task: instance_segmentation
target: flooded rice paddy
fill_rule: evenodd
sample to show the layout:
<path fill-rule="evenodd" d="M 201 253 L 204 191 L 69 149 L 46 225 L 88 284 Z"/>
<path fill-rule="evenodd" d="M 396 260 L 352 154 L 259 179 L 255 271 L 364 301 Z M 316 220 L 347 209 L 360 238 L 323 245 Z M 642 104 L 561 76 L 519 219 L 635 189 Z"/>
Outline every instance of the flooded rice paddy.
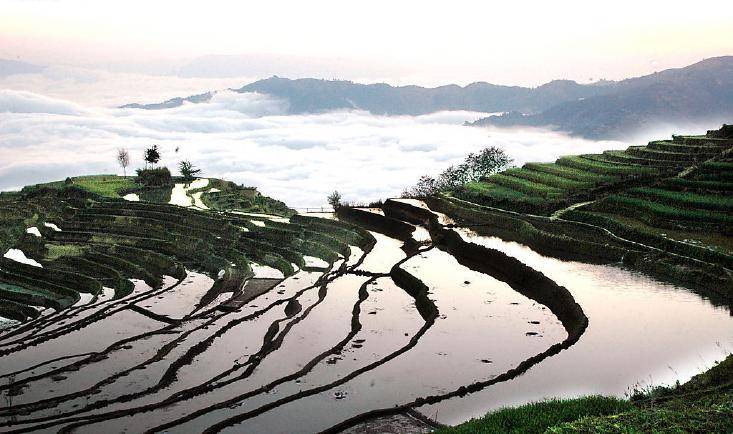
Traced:
<path fill-rule="evenodd" d="M 229 432 L 308 433 L 324 431 L 350 420 L 396 407 L 415 410 L 440 422 L 454 424 L 496 408 L 551 397 L 590 394 L 624 395 L 630 388 L 684 381 L 733 350 L 733 319 L 728 308 L 718 307 L 694 293 L 615 266 L 587 264 L 544 257 L 522 245 L 456 228 L 462 239 L 497 250 L 539 271 L 570 292 L 589 320 L 579 339 L 564 350 L 548 355 L 547 350 L 568 338 L 568 332 L 552 311 L 495 276 L 472 270 L 432 243 L 426 227 L 412 233 L 418 248 L 403 248 L 404 242 L 373 231 L 376 243 L 369 253 L 352 246 L 350 256 L 331 265 L 309 258 L 306 269 L 285 279 L 264 267 L 256 267 L 264 292 L 231 310 L 231 293 L 221 294 L 211 303 L 200 303 L 214 279 L 190 269 L 182 280 L 167 278 L 159 289 L 136 280 L 133 293 L 117 300 L 102 296 L 60 312 L 47 312 L 26 326 L 5 328 L 0 335 L 0 431 L 143 432 Z M 424 283 L 427 292 L 409 291 L 396 278 L 403 271 Z M 485 383 L 469 392 L 462 386 Z M 511 374 L 519 366 L 528 366 L 521 373 Z M 421 399 L 431 397 L 429 406 Z"/>

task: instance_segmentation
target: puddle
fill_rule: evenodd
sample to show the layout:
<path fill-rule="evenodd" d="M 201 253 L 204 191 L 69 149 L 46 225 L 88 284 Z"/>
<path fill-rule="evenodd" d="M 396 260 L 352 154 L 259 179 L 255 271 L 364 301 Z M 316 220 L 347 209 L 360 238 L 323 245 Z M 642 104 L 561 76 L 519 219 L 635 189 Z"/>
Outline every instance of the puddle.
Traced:
<path fill-rule="evenodd" d="M 83 306 L 88 304 L 93 300 L 95 296 L 93 294 L 89 293 L 79 292 L 80 298 L 72 307 L 76 307 Z"/>
<path fill-rule="evenodd" d="M 147 300 L 136 303 L 139 307 L 159 315 L 174 319 L 179 319 L 184 317 L 191 313 L 198 305 L 202 298 L 214 284 L 214 280 L 202 273 L 187 271 L 186 277 L 174 289 Z"/>
<path fill-rule="evenodd" d="M 35 260 L 26 256 L 24 252 L 19 249 L 14 249 L 10 248 L 3 256 L 3 257 L 17 262 L 29 265 L 40 268 L 43 268 L 41 264 Z"/>
<path fill-rule="evenodd" d="M 258 213 L 253 213 L 238 211 L 228 211 L 229 213 L 247 216 L 256 217 L 268 220 L 284 223 L 289 223 L 290 219 L 285 217 L 274 215 Z"/>
<path fill-rule="evenodd" d="M 270 266 L 253 263 L 250 263 L 250 267 L 255 274 L 254 278 L 260 278 L 281 279 L 284 277 L 283 272 Z"/>
<path fill-rule="evenodd" d="M 204 210 L 208 210 L 209 208 L 205 205 L 201 199 L 203 192 L 196 192 L 198 193 L 193 193 L 191 196 L 193 200 L 193 206 Z"/>
<path fill-rule="evenodd" d="M 209 185 L 209 179 L 196 179 L 189 184 L 181 183 L 176 183 L 171 193 L 170 204 L 186 207 L 199 206 L 199 205 L 195 203 L 196 198 L 188 194 L 189 191 L 204 188 Z M 202 206 L 203 204 L 200 200 L 200 193 L 195 193 L 194 195 L 198 194 L 198 201 Z M 204 204 L 203 208 L 207 209 Z"/>
<path fill-rule="evenodd" d="M 61 229 L 56 225 L 54 223 L 44 222 L 44 226 L 48 227 L 57 232 L 61 232 Z"/>
<path fill-rule="evenodd" d="M 0 316 L 0 330 L 7 328 L 12 327 L 19 324 L 19 322 L 15 320 L 10 319 Z"/>
<path fill-rule="evenodd" d="M 311 256 L 303 256 L 303 258 L 307 267 L 312 267 L 327 268 L 329 265 L 329 263 L 323 259 Z"/>
<path fill-rule="evenodd" d="M 376 232 L 371 232 L 377 242 L 371 251 L 357 269 L 367 271 L 388 273 L 394 264 L 405 258 L 406 254 L 402 249 L 403 242 L 397 240 Z"/>

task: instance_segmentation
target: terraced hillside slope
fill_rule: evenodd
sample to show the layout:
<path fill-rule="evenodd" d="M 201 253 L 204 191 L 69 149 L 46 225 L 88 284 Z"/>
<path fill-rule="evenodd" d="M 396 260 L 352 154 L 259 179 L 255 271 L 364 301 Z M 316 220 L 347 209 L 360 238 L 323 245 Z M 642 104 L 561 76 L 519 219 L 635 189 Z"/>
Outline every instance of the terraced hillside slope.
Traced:
<path fill-rule="evenodd" d="M 145 187 L 130 179 L 105 175 L 75 178 L 0 195 L 0 245 L 4 252 L 0 266 L 0 432 L 361 432 L 365 431 L 428 432 L 435 428 L 432 417 L 453 425 L 509 402 L 528 402 L 537 397 L 563 396 L 571 385 L 582 384 L 595 393 L 619 396 L 636 378 L 655 375 L 671 361 L 695 354 L 694 366 L 681 366 L 688 377 L 733 342 L 730 312 L 730 255 L 722 243 L 728 235 L 726 182 L 731 144 L 727 127 L 702 138 L 676 138 L 666 143 L 712 154 L 675 165 L 586 161 L 606 167 L 645 168 L 650 172 L 611 175 L 583 191 L 558 188 L 557 201 L 534 214 L 519 211 L 529 200 L 488 205 L 467 201 L 463 191 L 419 200 L 393 199 L 374 209 L 339 207 L 334 215 L 302 216 L 251 189 L 214 179 L 176 180 L 163 187 Z M 687 213 L 672 223 L 654 212 L 631 212 L 651 203 L 650 198 Z M 584 415 L 601 417 L 633 407 L 628 402 L 609 397 Z M 620 263 L 671 280 L 684 281 L 702 297 L 621 267 Z M 712 410 L 727 417 L 730 412 L 727 388 Z M 674 239 L 669 224 L 688 238 Z M 702 236 L 715 238 L 715 248 L 704 242 Z M 701 209 L 719 218 L 701 219 Z M 520 198 L 532 196 L 515 189 Z"/>
<path fill-rule="evenodd" d="M 111 198 L 136 187 L 134 196 L 171 198 L 171 191 L 182 190 L 182 184 L 178 184 L 161 197 L 160 190 L 130 186 L 130 180 L 108 176 L 79 178 L 70 183 L 57 183 L 27 188 L 18 193 L 0 194 L 1 230 L 0 248 L 7 253 L 0 261 L 0 315 L 22 321 L 44 316 L 44 308 L 54 309 L 57 316 L 66 307 L 93 304 L 99 299 L 122 299 L 133 294 L 135 281 L 143 282 L 152 288 L 161 288 L 167 278 L 185 279 L 188 270 L 204 273 L 216 282 L 198 301 L 198 308 L 202 308 L 222 293 L 233 292 L 235 298 L 248 296 L 242 285 L 260 272 L 289 277 L 299 268 L 307 268 L 310 257 L 331 265 L 337 258 L 349 255 L 349 244 L 365 247 L 371 242 L 368 233 L 351 226 L 325 225 L 317 220 L 299 216 L 282 204 L 267 198 L 249 198 L 221 181 L 215 180 L 203 195 L 195 190 L 184 191 L 180 196 L 189 201 L 188 208 L 167 203 L 143 202 Z M 216 210 L 223 204 L 236 203 L 241 206 L 230 212 L 208 212 L 207 203 Z M 279 215 L 252 213 L 252 211 L 277 211 Z"/>
<path fill-rule="evenodd" d="M 552 163 L 530 163 L 487 177 L 454 192 L 428 199 L 435 207 L 486 234 L 496 234 L 522 242 L 548 254 L 563 257 L 581 257 L 589 260 L 624 263 L 655 275 L 680 281 L 712 292 L 730 301 L 733 290 L 733 127 L 726 125 L 703 136 L 673 136 L 672 140 L 651 141 L 647 146 L 631 146 L 627 150 L 563 157 Z"/>
<path fill-rule="evenodd" d="M 421 404 L 446 400 L 513 378 L 578 341 L 588 320 L 567 289 L 503 253 L 467 243 L 441 226 L 433 214 L 420 236 L 412 236 L 418 226 L 391 217 L 396 230 L 382 230 L 386 217 L 372 212 L 360 222 L 373 232 L 349 222 L 293 214 L 289 209 L 276 216 L 237 209 L 212 210 L 221 203 L 198 194 L 220 197 L 216 181 L 202 180 L 172 186 L 168 204 L 141 200 L 148 192 L 99 187 L 99 183 L 117 184 L 120 180 L 100 177 L 35 187 L 3 195 L 5 245 L 10 253 L 0 262 L 1 316 L 17 321 L 0 331 L 0 431 L 145 432 L 215 432 L 230 429 L 256 432 L 333 431 L 355 425 L 375 414 L 386 414 L 430 428 L 407 413 Z M 481 339 L 486 328 L 504 329 L 506 347 L 494 362 L 476 360 L 486 348 L 455 344 L 454 335 Z M 405 376 L 424 357 L 434 358 L 450 347 L 453 363 L 464 366 L 460 375 L 446 377 L 432 371 L 420 376 Z M 492 315 L 483 314 L 470 324 L 451 312 L 480 308 L 485 295 L 463 283 L 464 291 L 455 291 L 466 276 L 491 291 L 497 304 Z M 430 272 L 437 263 L 451 268 L 439 285 Z M 476 259 L 487 254 L 500 269 Z M 508 321 L 501 306 L 515 306 Z"/>

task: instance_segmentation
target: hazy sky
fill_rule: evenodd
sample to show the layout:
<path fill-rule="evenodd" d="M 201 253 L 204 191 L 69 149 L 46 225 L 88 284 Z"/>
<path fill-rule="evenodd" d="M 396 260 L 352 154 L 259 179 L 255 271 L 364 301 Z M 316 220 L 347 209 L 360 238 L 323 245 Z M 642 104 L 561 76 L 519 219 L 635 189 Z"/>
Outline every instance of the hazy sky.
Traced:
<path fill-rule="evenodd" d="M 344 78 L 401 83 L 414 82 L 424 84 L 447 82 L 467 83 L 478 79 L 498 83 L 534 85 L 559 77 L 584 81 L 601 78 L 616 79 L 689 64 L 708 57 L 733 53 L 733 1 L 616 1 L 612 2 L 566 1 L 388 1 L 376 0 L 361 2 L 312 0 L 308 1 L 148 0 L 101 1 L 71 0 L 0 0 L 0 57 L 43 63 L 92 66 L 103 64 L 148 64 L 192 58 L 208 54 L 270 54 L 308 59 L 313 62 L 341 60 L 364 66 L 358 75 Z"/>

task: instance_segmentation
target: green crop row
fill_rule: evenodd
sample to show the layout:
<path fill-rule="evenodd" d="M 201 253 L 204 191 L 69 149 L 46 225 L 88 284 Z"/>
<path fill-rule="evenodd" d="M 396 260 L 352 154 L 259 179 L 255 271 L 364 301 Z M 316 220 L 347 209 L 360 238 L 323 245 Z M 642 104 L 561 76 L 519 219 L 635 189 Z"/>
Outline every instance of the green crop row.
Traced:
<path fill-rule="evenodd" d="M 650 149 L 646 147 L 629 147 L 626 152 L 631 155 L 651 160 L 667 161 L 671 161 L 679 163 L 684 163 L 702 158 L 708 155 L 712 156 L 718 153 L 714 151 L 702 152 L 693 154 L 691 153 L 666 151 L 660 150 Z"/>
<path fill-rule="evenodd" d="M 650 160 L 629 154 L 625 151 L 619 150 L 612 150 L 608 151 L 604 151 L 602 154 L 594 154 L 582 155 L 583 158 L 607 164 L 618 164 L 639 166 L 642 165 L 649 165 L 652 163 Z"/>
<path fill-rule="evenodd" d="M 692 179 L 680 178 L 677 177 L 664 180 L 664 187 L 672 189 L 689 189 L 698 191 L 733 192 L 733 182 L 707 181 Z"/>
<path fill-rule="evenodd" d="M 635 197 L 648 198 L 652 201 L 666 203 L 687 208 L 696 208 L 717 211 L 729 211 L 733 212 L 733 197 L 727 197 L 722 195 L 708 194 L 700 194 L 685 192 L 667 190 L 656 188 L 648 188 L 647 187 L 630 189 L 627 193 Z"/>
<path fill-rule="evenodd" d="M 592 183 L 596 183 L 612 181 L 615 177 L 598 174 L 594 172 L 558 165 L 554 163 L 527 163 L 524 167 L 531 170 L 548 173 L 560 177 L 577 181 Z"/>
<path fill-rule="evenodd" d="M 701 166 L 705 169 L 713 170 L 728 171 L 733 171 L 733 161 L 710 161 L 705 163 Z"/>
<path fill-rule="evenodd" d="M 601 154 L 585 154 L 580 156 L 584 160 L 588 160 L 603 164 L 614 166 L 630 166 L 639 167 L 643 166 L 638 162 L 647 163 L 649 162 L 643 159 L 630 156 L 623 151 L 605 151 Z"/>
<path fill-rule="evenodd" d="M 591 232 L 585 228 L 577 228 L 572 235 L 566 230 L 560 230 L 560 226 L 567 229 L 568 223 L 545 221 L 549 227 L 541 228 L 534 223 L 502 211 L 495 211 L 487 209 L 475 204 L 462 203 L 453 199 L 444 199 L 430 198 L 429 203 L 431 209 L 471 222 L 484 222 L 489 224 L 480 228 L 488 234 L 495 235 L 507 240 L 523 243 L 543 254 L 571 259 L 596 257 L 596 260 L 619 261 L 627 250 L 614 244 L 610 239 L 599 240 L 596 232 Z"/>
<path fill-rule="evenodd" d="M 714 151 L 720 152 L 727 147 L 719 145 L 706 143 L 698 144 L 681 144 L 670 141 L 653 141 L 649 143 L 648 148 L 658 150 L 674 152 L 689 153 L 704 153 Z"/>
<path fill-rule="evenodd" d="M 470 191 L 480 194 L 488 196 L 495 199 L 514 200 L 514 199 L 519 200 L 526 198 L 528 196 L 522 192 L 513 189 L 487 182 L 470 182 L 465 185 L 464 188 Z"/>
<path fill-rule="evenodd" d="M 679 208 L 648 200 L 634 197 L 616 195 L 612 195 L 602 200 L 600 204 L 604 210 L 613 211 L 623 208 L 631 212 L 631 216 L 635 216 L 639 213 L 647 213 L 651 214 L 655 217 L 663 219 L 682 220 L 693 222 L 706 223 L 733 224 L 733 215 L 722 214 L 724 213 Z"/>
<path fill-rule="evenodd" d="M 553 187 L 524 179 L 500 173 L 492 175 L 487 178 L 488 182 L 496 184 L 516 190 L 532 196 L 546 197 L 559 196 L 563 194 L 563 190 L 558 188 Z"/>
<path fill-rule="evenodd" d="M 525 168 L 518 168 L 506 170 L 503 174 L 509 175 L 517 178 L 521 178 L 532 182 L 548 186 L 565 190 L 574 190 L 592 187 L 591 183 L 573 180 L 540 171 L 535 171 L 525 166 Z"/>
<path fill-rule="evenodd" d="M 729 268 L 733 267 L 733 256 L 703 247 L 685 243 L 677 242 L 642 227 L 631 226 L 612 216 L 596 212 L 577 210 L 572 210 L 565 214 L 565 218 L 595 225 L 607 229 L 616 235 L 627 239 L 631 239 L 663 250 L 680 254 L 704 261 L 717 264 Z"/>
<path fill-rule="evenodd" d="M 657 173 L 657 170 L 647 167 L 628 165 L 604 163 L 590 160 L 579 156 L 566 156 L 557 160 L 557 164 L 564 166 L 593 172 L 605 175 L 647 175 Z"/>
<path fill-rule="evenodd" d="M 552 200 L 547 198 L 536 196 L 531 196 L 521 192 L 505 187 L 483 182 L 466 184 L 463 188 L 457 190 L 452 194 L 456 197 L 466 201 L 488 206 L 520 212 L 545 215 L 565 206 L 565 202 L 560 200 Z"/>

